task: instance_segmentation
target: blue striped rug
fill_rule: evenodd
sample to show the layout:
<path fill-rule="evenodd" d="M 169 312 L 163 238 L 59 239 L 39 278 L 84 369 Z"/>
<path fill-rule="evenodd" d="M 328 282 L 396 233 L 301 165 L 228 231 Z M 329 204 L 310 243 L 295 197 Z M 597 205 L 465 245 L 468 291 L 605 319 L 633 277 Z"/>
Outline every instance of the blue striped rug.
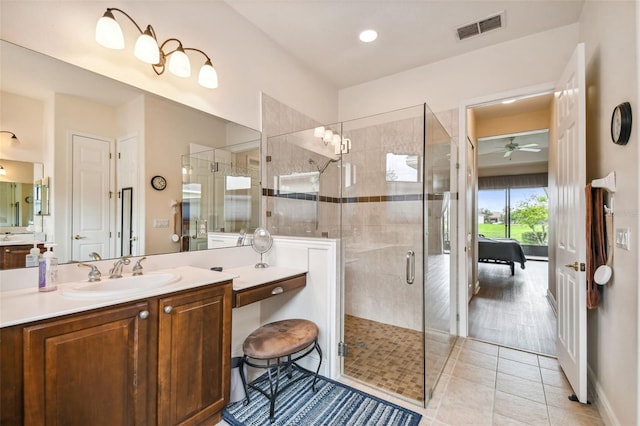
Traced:
<path fill-rule="evenodd" d="M 280 394 L 276 400 L 275 419 L 274 426 L 330 426 L 353 425 L 417 426 L 422 416 L 419 414 L 319 375 L 315 393 L 311 390 L 312 376 L 297 382 Z M 230 404 L 223 410 L 223 419 L 232 426 L 269 426 L 269 400 L 255 390 L 250 390 L 251 403 L 245 407 L 242 401 Z M 293 375 L 293 379 L 303 374 L 296 369 Z M 285 384 L 287 379 L 285 374 L 281 378 L 281 385 Z M 268 388 L 268 382 L 262 382 L 263 389 Z"/>

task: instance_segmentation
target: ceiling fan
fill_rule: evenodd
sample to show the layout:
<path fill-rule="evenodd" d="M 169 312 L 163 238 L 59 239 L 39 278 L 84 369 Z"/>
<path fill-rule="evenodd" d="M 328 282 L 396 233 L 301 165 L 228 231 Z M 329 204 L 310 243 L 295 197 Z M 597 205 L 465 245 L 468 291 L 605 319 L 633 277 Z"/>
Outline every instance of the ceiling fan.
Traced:
<path fill-rule="evenodd" d="M 504 149 L 505 155 L 504 153 L 504 158 L 509 158 L 515 151 L 534 152 L 539 152 L 542 150 L 539 148 L 535 148 L 539 145 L 537 143 L 533 143 L 522 145 L 513 142 L 514 138 L 510 138 L 510 141 L 505 145 Z"/>

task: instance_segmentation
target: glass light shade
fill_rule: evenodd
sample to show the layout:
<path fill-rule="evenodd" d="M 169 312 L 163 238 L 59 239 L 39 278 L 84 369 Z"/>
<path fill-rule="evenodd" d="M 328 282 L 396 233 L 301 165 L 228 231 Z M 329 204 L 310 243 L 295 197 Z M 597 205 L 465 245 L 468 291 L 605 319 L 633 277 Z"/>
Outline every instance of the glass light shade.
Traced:
<path fill-rule="evenodd" d="M 326 130 L 323 137 L 323 142 L 327 143 L 332 142 L 333 138 L 333 132 L 330 130 Z"/>
<path fill-rule="evenodd" d="M 323 126 L 318 127 L 314 128 L 314 137 L 318 138 L 322 138 L 324 137 L 325 129 Z"/>
<path fill-rule="evenodd" d="M 152 64 L 156 64 L 160 63 L 160 50 L 156 41 L 151 34 L 151 32 L 148 27 L 144 33 L 139 36 L 136 42 L 134 49 L 134 54 L 137 58 L 146 63 Z"/>
<path fill-rule="evenodd" d="M 0 166 L 0 175 L 4 175 L 3 176 L 7 174 L 6 169 L 2 166 Z"/>
<path fill-rule="evenodd" d="M 190 63 L 189 59 L 181 46 L 171 54 L 169 60 L 169 71 L 173 74 L 180 77 L 190 77 L 191 74 Z"/>
<path fill-rule="evenodd" d="M 119 25 L 115 19 L 111 11 L 107 10 L 97 23 L 96 28 L 96 41 L 102 46 L 113 49 L 124 49 L 124 39 L 122 31 Z"/>
<path fill-rule="evenodd" d="M 199 72 L 198 81 L 201 86 L 208 88 L 214 89 L 218 87 L 218 77 L 216 71 L 212 65 L 210 60 L 207 61 L 201 68 Z"/>
<path fill-rule="evenodd" d="M 335 147 L 335 145 L 340 145 L 341 143 L 341 139 L 342 139 L 339 134 L 334 134 L 332 139 L 332 143 Z"/>

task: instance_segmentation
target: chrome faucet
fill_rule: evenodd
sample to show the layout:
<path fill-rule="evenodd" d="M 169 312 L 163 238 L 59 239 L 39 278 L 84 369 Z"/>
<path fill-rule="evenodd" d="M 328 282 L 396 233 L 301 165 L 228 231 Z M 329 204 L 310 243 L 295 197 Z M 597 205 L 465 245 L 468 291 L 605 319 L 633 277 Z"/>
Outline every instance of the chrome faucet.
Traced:
<path fill-rule="evenodd" d="M 102 260 L 101 256 L 96 252 L 90 252 L 88 256 L 93 260 L 99 261 Z"/>
<path fill-rule="evenodd" d="M 143 268 L 141 264 L 142 261 L 146 259 L 146 256 L 142 257 L 143 258 L 138 259 L 132 270 L 132 275 L 134 276 L 138 276 L 143 274 Z"/>
<path fill-rule="evenodd" d="M 116 278 L 122 278 L 122 270 L 124 265 L 129 265 L 130 263 L 130 255 L 126 255 L 128 256 L 124 256 L 116 261 L 111 269 L 110 268 L 109 275 L 110 273 L 109 278 L 113 279 Z"/>
<path fill-rule="evenodd" d="M 90 282 L 94 282 L 101 281 L 101 273 L 95 265 L 88 264 L 84 263 L 80 263 L 79 262 L 78 267 L 87 267 L 91 268 L 91 269 L 88 275 L 88 281 Z"/>
<path fill-rule="evenodd" d="M 238 237 L 236 246 L 243 246 L 246 235 L 245 230 L 243 229 L 241 229 Z"/>

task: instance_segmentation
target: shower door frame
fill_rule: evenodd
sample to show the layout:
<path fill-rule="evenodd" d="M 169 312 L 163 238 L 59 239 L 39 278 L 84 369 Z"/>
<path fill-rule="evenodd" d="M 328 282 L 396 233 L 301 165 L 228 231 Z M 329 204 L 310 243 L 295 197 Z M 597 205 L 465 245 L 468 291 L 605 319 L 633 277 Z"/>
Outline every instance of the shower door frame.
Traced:
<path fill-rule="evenodd" d="M 414 252 L 414 256 L 420 258 L 420 267 L 421 273 L 415 274 L 412 284 L 407 283 L 410 274 L 409 257 L 409 251 L 403 251 L 407 265 L 403 272 L 403 285 L 420 285 L 420 330 L 415 330 L 422 334 L 420 349 L 421 353 L 422 383 L 422 400 L 409 398 L 391 390 L 382 388 L 366 381 L 362 381 L 347 374 L 345 370 L 345 357 L 342 349 L 345 338 L 345 319 L 347 315 L 346 303 L 347 299 L 347 263 L 346 259 L 349 254 L 346 246 L 348 238 L 341 234 L 341 252 L 340 319 L 340 338 L 338 363 L 340 375 L 394 396 L 425 407 L 432 393 L 432 388 L 427 389 L 426 340 L 426 300 L 425 283 L 427 268 L 427 211 L 426 163 L 425 159 L 426 151 L 426 134 L 427 128 L 426 115 L 427 105 L 422 103 L 422 121 L 422 134 L 421 139 L 417 173 L 420 190 L 420 194 L 412 194 L 400 195 L 391 193 L 387 184 L 384 195 L 379 195 L 380 199 L 379 204 L 393 208 L 398 201 L 420 201 L 420 205 L 415 207 L 420 216 L 419 221 L 409 223 L 415 225 L 419 222 L 421 239 L 418 247 L 412 246 L 411 250 L 420 250 L 420 254 Z M 341 230 L 345 225 L 345 209 L 366 202 L 376 202 L 377 196 L 363 197 L 351 197 L 343 193 L 345 186 L 343 177 L 341 187 L 341 197 L 340 216 Z M 348 170 L 349 153 L 342 155 L 342 164 L 343 170 Z M 348 133 L 344 129 L 344 122 L 341 136 L 348 137 Z M 401 245 L 399 241 L 394 244 L 397 246 Z M 357 142 L 354 137 L 354 147 Z"/>

